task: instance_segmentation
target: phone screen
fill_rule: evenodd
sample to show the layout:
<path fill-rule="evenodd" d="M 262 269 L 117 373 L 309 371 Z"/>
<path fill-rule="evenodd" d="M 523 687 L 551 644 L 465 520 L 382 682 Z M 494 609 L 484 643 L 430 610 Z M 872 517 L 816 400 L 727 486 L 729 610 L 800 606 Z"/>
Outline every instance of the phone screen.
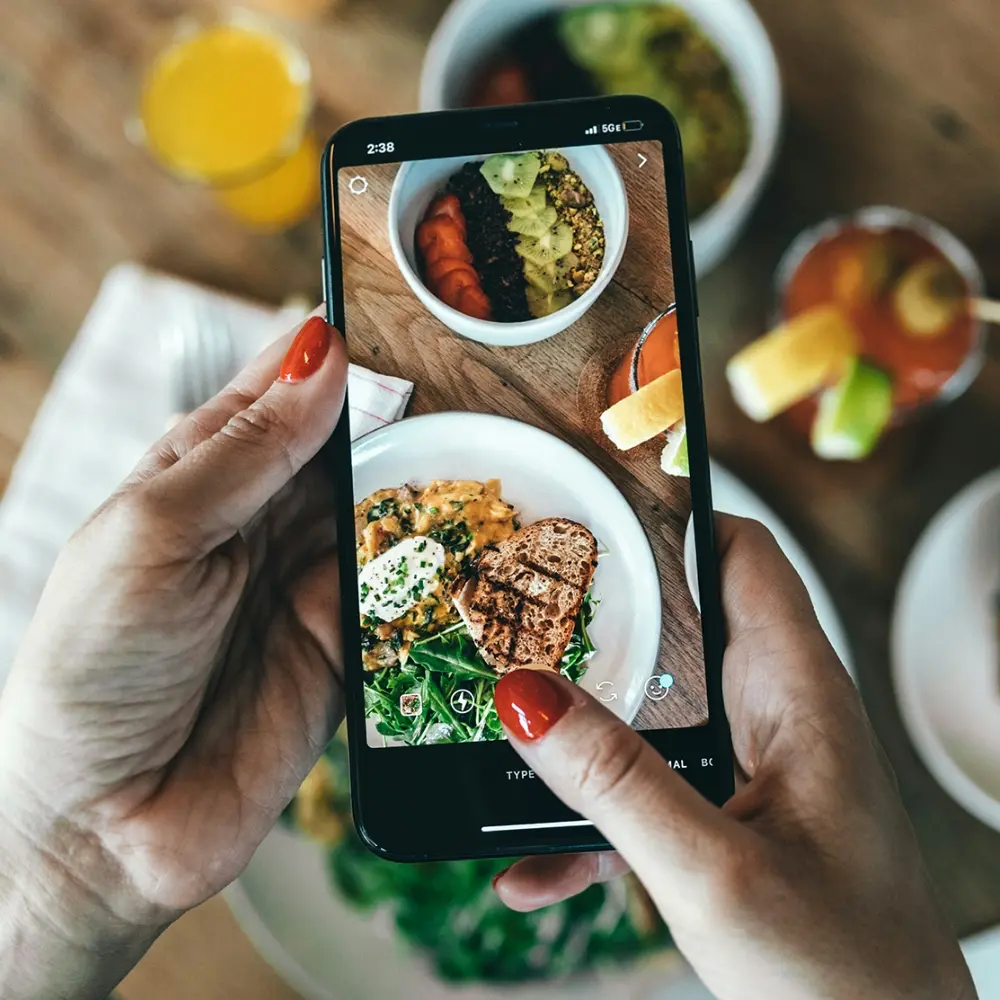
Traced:
<path fill-rule="evenodd" d="M 437 747 L 505 741 L 492 696 L 499 677 L 515 669 L 558 671 L 639 731 L 700 731 L 710 722 L 710 693 L 699 601 L 699 545 L 695 526 L 683 365 L 696 357 L 696 344 L 681 345 L 674 261 L 690 247 L 671 245 L 662 139 L 619 136 L 561 145 L 334 167 L 343 295 L 341 318 L 353 363 L 351 393 L 355 606 L 358 646 L 348 664 L 364 693 L 356 702 L 367 748 L 381 755 L 407 755 Z M 686 770 L 715 766 L 707 733 L 678 764 Z M 696 428 L 703 434 L 700 399 L 694 400 Z"/>

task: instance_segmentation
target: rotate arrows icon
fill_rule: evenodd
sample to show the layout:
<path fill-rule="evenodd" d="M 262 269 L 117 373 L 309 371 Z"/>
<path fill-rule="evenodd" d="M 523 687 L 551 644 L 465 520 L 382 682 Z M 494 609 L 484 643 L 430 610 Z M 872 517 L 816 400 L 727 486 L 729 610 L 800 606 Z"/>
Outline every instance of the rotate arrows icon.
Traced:
<path fill-rule="evenodd" d="M 618 696 L 616 692 L 612 691 L 606 696 L 603 693 L 599 697 L 599 701 L 606 702 L 617 700 Z M 605 680 L 596 685 L 596 689 L 601 692 L 602 692 L 607 688 L 613 688 L 613 682 Z"/>

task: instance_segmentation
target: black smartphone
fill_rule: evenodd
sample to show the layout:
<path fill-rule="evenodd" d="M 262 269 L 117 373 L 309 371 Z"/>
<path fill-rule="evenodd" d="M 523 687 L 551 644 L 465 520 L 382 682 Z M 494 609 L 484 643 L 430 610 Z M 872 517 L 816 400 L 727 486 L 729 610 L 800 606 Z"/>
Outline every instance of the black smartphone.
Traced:
<path fill-rule="evenodd" d="M 697 339 L 697 304 L 678 128 L 665 108 L 645 98 L 625 96 L 360 120 L 339 129 L 326 148 L 322 169 L 325 245 L 324 281 L 330 320 L 345 336 L 353 368 L 347 410 L 323 455 L 337 481 L 347 711 L 356 827 L 368 846 L 385 857 L 410 862 L 607 848 L 600 831 L 556 799 L 507 744 L 492 701 L 498 676 L 515 668 L 559 670 L 635 728 L 704 795 L 720 805 L 733 791 L 731 743 L 720 690 L 723 637 Z"/>

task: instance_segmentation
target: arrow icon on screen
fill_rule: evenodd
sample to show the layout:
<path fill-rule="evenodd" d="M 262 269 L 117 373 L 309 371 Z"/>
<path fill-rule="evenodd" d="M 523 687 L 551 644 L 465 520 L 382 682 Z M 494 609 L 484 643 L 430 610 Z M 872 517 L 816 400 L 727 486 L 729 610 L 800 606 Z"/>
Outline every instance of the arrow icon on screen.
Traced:
<path fill-rule="evenodd" d="M 640 170 L 644 166 L 647 161 L 647 157 L 641 153 L 638 153 L 639 165 Z"/>

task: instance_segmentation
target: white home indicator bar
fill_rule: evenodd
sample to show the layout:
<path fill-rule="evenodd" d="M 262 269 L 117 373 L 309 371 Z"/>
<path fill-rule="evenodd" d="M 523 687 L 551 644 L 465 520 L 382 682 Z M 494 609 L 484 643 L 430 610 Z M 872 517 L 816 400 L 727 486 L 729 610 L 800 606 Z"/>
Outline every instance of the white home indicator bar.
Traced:
<path fill-rule="evenodd" d="M 560 828 L 588 826 L 593 826 L 592 821 L 582 820 L 570 821 L 531 823 L 483 826 L 481 832 L 488 833 L 497 832 Z"/>

